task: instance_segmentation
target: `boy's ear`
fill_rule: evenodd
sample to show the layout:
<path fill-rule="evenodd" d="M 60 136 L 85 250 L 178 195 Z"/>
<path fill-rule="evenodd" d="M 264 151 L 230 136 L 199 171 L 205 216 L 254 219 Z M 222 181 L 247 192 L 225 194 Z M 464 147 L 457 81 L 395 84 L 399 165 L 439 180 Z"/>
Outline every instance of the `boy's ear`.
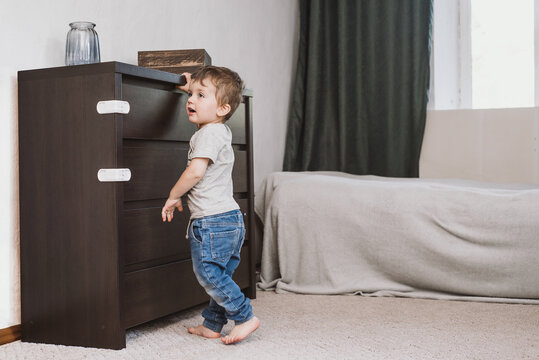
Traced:
<path fill-rule="evenodd" d="M 227 115 L 230 111 L 231 110 L 231 106 L 229 104 L 225 104 L 220 106 L 219 106 L 217 110 L 217 114 L 219 117 L 223 117 Z"/>

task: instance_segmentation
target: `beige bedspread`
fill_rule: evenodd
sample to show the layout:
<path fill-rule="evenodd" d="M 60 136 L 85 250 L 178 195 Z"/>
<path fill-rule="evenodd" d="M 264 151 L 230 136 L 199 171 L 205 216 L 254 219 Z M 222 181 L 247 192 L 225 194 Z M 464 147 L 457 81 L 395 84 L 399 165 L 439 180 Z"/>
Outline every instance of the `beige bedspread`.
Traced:
<path fill-rule="evenodd" d="M 468 181 L 446 180 L 402 179 L 352 175 L 333 172 L 305 172 L 295 173 L 277 172 L 266 178 L 256 198 L 256 212 L 264 224 L 264 234 L 260 288 L 286 292 L 317 294 L 358 294 L 370 296 L 392 296 L 527 303 L 539 303 L 539 187 L 523 185 L 500 185 Z"/>

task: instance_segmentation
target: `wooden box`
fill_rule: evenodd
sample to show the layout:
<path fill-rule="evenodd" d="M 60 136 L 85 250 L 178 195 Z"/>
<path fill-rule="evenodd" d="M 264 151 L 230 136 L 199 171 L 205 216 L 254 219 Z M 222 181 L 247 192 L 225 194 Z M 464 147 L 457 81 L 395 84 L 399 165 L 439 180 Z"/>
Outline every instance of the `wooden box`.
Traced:
<path fill-rule="evenodd" d="M 189 50 L 175 50 L 153 51 L 138 51 L 138 65 L 144 67 L 180 74 L 187 72 L 191 73 L 203 66 L 207 65 L 211 65 L 211 58 L 207 52 L 203 49 L 193 49 Z"/>

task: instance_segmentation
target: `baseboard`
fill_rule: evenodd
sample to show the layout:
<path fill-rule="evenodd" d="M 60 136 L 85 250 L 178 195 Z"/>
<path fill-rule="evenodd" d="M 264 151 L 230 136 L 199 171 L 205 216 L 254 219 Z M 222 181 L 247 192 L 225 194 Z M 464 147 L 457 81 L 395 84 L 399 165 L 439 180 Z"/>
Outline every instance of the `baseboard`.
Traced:
<path fill-rule="evenodd" d="M 19 324 L 7 328 L 1 329 L 0 330 L 0 345 L 2 345 L 16 341 L 21 339 L 21 325 Z"/>

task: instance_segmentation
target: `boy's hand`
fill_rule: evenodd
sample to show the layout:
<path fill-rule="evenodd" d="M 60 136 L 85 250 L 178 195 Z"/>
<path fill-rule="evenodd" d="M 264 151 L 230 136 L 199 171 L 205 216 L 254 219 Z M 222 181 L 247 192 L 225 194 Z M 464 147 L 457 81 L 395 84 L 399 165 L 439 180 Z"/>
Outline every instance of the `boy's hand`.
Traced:
<path fill-rule="evenodd" d="M 177 88 L 187 93 L 188 91 L 191 79 L 191 73 L 186 72 L 181 74 L 182 75 L 186 78 L 186 84 L 184 85 L 177 85 Z"/>
<path fill-rule="evenodd" d="M 176 207 L 180 212 L 184 210 L 181 203 L 181 199 L 175 200 L 171 199 L 167 199 L 166 203 L 162 209 L 162 219 L 164 223 L 165 221 L 172 222 L 173 214 Z"/>

